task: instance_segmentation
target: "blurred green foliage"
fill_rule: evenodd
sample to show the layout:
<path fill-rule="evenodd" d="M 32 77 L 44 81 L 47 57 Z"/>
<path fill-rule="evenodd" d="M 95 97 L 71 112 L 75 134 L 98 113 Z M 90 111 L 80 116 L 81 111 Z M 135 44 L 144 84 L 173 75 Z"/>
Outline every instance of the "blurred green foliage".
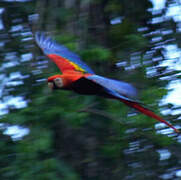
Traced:
<path fill-rule="evenodd" d="M 53 63 L 44 63 L 45 58 L 38 49 L 32 40 L 23 40 L 22 34 L 30 32 L 29 25 L 33 32 L 37 30 L 48 31 L 59 42 L 78 54 L 95 70 L 108 77 L 113 77 L 124 81 L 133 83 L 141 91 L 139 99 L 160 115 L 159 102 L 167 93 L 168 80 L 159 79 L 167 76 L 171 77 L 177 74 L 177 71 L 167 71 L 167 66 L 161 70 L 156 66 L 160 63 L 152 60 L 163 56 L 158 44 L 151 42 L 152 32 L 166 26 L 164 22 L 156 25 L 150 23 L 154 15 L 147 9 L 151 7 L 150 1 L 146 0 L 139 2 L 135 0 L 131 1 L 106 0 L 92 1 L 79 0 L 73 1 L 69 0 L 63 1 L 53 0 L 41 1 L 19 2 L 0 2 L 1 6 L 5 8 L 3 20 L 6 24 L 5 31 L 7 38 L 4 51 L 0 55 L 3 60 L 0 65 L 4 64 L 5 53 L 16 52 L 19 64 L 4 71 L 7 77 L 13 72 L 18 71 L 29 77 L 23 79 L 24 84 L 13 87 L 8 87 L 2 98 L 11 95 L 25 96 L 28 103 L 27 107 L 20 109 L 9 107 L 9 114 L 2 116 L 1 121 L 5 127 L 1 129 L 0 144 L 0 178 L 4 180 L 16 179 L 21 180 L 56 180 L 60 179 L 67 180 L 121 180 L 137 179 L 141 180 L 158 179 L 170 169 L 178 169 L 180 165 L 180 146 L 176 141 L 176 136 L 171 138 L 166 135 L 161 135 L 155 127 L 155 120 L 138 113 L 134 110 L 127 107 L 120 102 L 93 96 L 82 96 L 72 92 L 60 91 L 50 92 L 47 87 L 47 82 L 42 80 L 53 74 L 60 73 Z M 12 125 L 28 128 L 30 133 L 20 139 L 12 140 L 9 135 L 3 134 L 5 129 Z M 166 149 L 174 155 L 163 161 L 159 160 L 158 149 Z M 34 56 L 31 61 L 21 61 L 21 55 L 32 52 Z M 20 23 L 24 28 L 16 32 L 10 31 L 11 27 Z M 38 13 L 39 17 L 38 22 L 30 22 L 30 15 Z M 156 74 L 148 77 L 148 66 L 155 70 Z M 112 18 L 121 17 L 120 23 L 111 24 Z M 140 33 L 137 28 L 146 28 L 150 29 Z M 124 63 L 120 67 L 116 68 L 114 63 Z M 170 115 L 169 120 L 173 123 L 174 116 Z M 169 28 L 175 28 L 169 24 Z"/>
<path fill-rule="evenodd" d="M 88 61 L 89 62 L 95 62 L 93 61 L 99 62 L 99 60 L 102 64 L 104 61 L 108 61 L 109 60 L 111 56 L 111 52 L 108 50 L 104 48 L 98 47 L 93 48 L 88 50 L 83 51 L 82 54 L 82 58 Z"/>

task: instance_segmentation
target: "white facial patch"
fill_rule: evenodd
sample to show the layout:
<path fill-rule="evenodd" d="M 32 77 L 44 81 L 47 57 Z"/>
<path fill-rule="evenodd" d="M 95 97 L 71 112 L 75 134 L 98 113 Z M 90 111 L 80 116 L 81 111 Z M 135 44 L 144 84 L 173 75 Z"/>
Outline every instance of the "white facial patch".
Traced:
<path fill-rule="evenodd" d="M 54 79 L 54 81 L 55 85 L 59 88 L 63 87 L 63 82 L 61 78 L 58 78 Z"/>

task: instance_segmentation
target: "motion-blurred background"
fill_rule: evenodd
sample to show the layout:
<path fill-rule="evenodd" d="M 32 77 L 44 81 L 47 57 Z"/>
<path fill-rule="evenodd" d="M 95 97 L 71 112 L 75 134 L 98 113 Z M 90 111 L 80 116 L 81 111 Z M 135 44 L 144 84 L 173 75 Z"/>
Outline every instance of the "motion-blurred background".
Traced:
<path fill-rule="evenodd" d="M 43 55 L 33 40 L 33 32 L 38 31 L 44 31 L 76 53 L 100 75 L 125 81 L 134 85 L 139 91 L 139 99 L 145 104 L 163 117 L 177 128 L 181 126 L 181 86 L 180 81 L 181 59 L 181 0 L 175 0 L 129 0 L 6 0 L 0 0 L 0 141 L 0 179 L 5 180 L 106 180 L 134 180 L 181 179 L 181 137 L 177 136 L 172 130 L 164 125 L 129 108 L 117 101 L 103 99 L 99 97 L 89 96 L 82 96 L 69 92 L 60 91 L 51 93 L 48 89 L 46 78 L 59 72 L 56 66 Z"/>

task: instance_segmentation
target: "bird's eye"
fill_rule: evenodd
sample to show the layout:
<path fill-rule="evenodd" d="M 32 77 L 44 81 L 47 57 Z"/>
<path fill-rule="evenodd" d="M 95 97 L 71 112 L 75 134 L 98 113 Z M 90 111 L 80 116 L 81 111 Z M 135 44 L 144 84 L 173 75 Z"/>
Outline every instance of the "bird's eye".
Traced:
<path fill-rule="evenodd" d="M 54 81 L 55 85 L 59 88 L 63 87 L 63 82 L 61 78 L 58 78 L 54 79 Z"/>

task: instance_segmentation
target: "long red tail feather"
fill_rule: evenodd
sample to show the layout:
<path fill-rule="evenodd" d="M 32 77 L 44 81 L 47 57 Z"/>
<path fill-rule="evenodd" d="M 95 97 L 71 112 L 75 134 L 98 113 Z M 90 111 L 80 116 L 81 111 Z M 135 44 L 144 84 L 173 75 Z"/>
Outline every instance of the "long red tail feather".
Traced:
<path fill-rule="evenodd" d="M 157 115 L 153 112 L 148 109 L 143 107 L 139 104 L 138 103 L 124 100 L 121 99 L 121 101 L 125 103 L 127 105 L 133 108 L 134 108 L 140 112 L 159 121 L 165 124 L 171 128 L 177 133 L 180 133 L 180 131 L 172 126 L 172 125 Z"/>

